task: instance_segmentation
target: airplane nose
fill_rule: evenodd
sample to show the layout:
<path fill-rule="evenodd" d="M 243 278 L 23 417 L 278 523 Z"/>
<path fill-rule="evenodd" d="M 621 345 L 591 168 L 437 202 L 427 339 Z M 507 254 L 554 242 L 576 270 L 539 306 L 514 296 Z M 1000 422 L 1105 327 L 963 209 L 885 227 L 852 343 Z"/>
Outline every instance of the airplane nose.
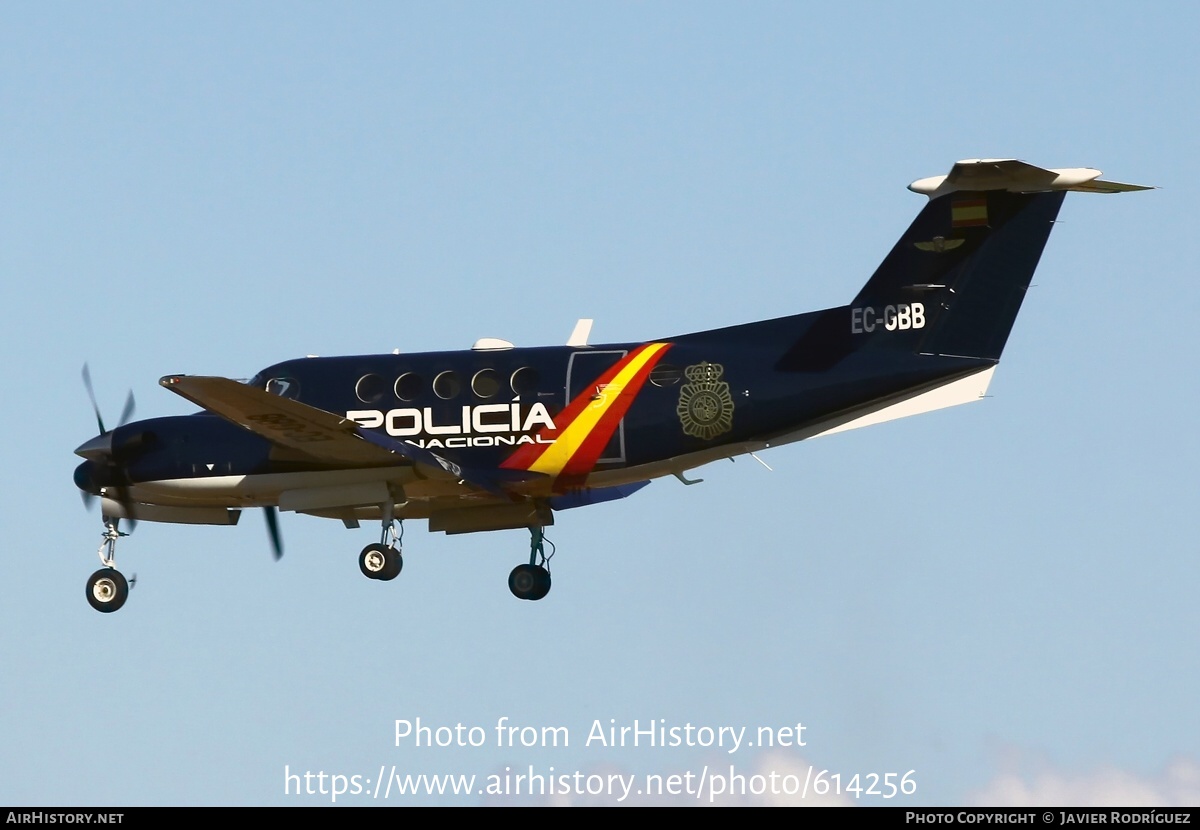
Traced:
<path fill-rule="evenodd" d="M 91 461 L 100 461 L 112 455 L 112 447 L 113 433 L 109 431 L 93 438 L 82 444 L 75 450 L 75 454 Z"/>

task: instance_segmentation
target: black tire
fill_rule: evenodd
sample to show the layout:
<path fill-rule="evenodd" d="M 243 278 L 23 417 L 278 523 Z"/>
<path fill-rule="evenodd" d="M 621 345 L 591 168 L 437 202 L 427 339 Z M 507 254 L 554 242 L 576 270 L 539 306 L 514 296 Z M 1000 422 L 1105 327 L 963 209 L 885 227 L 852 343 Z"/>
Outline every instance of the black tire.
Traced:
<path fill-rule="evenodd" d="M 509 589 L 517 599 L 535 601 L 544 598 L 550 590 L 551 584 L 550 574 L 544 567 L 527 564 L 522 564 L 515 567 L 510 574 L 509 581 Z"/>
<path fill-rule="evenodd" d="M 118 571 L 113 568 L 102 568 L 91 575 L 87 581 L 86 596 L 89 603 L 95 610 L 104 613 L 110 613 L 120 609 L 128 598 L 129 586 L 125 577 Z"/>
<path fill-rule="evenodd" d="M 538 567 L 538 586 L 536 595 L 532 599 L 539 600 L 545 597 L 549 592 L 551 588 L 551 576 L 549 571 L 543 567 Z"/>
<path fill-rule="evenodd" d="M 401 553 L 394 548 L 388 547 L 389 552 L 387 565 L 384 571 L 378 578 L 382 581 L 389 581 L 394 579 L 401 573 L 403 566 L 403 561 Z"/>
<path fill-rule="evenodd" d="M 384 581 L 390 581 L 400 574 L 403 566 L 403 561 L 399 552 L 394 548 L 380 544 L 371 544 L 364 548 L 360 554 L 359 563 L 361 572 L 369 578 Z"/>

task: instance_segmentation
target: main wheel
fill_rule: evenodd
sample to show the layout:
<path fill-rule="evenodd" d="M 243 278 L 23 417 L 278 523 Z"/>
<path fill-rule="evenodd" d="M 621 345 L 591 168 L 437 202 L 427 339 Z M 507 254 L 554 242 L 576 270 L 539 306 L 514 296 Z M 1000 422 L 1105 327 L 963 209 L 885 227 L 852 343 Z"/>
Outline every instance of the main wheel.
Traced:
<path fill-rule="evenodd" d="M 515 567 L 510 574 L 509 581 L 509 589 L 518 599 L 535 601 L 541 599 L 547 595 L 551 586 L 551 580 L 550 573 L 544 567 L 527 564 L 522 564 Z"/>
<path fill-rule="evenodd" d="M 551 588 L 551 576 L 548 570 L 543 567 L 537 567 L 537 582 L 535 594 L 530 598 L 534 600 L 539 600 L 545 597 L 549 592 Z"/>
<path fill-rule="evenodd" d="M 394 548 L 380 544 L 371 544 L 362 550 L 359 561 L 361 572 L 369 578 L 386 581 L 394 579 L 402 571 L 403 563 L 401 554 Z"/>
<path fill-rule="evenodd" d="M 127 580 L 121 573 L 113 568 L 102 568 L 91 575 L 87 581 L 86 596 L 89 603 L 95 610 L 105 613 L 109 613 L 117 610 L 122 607 L 128 597 L 129 587 Z"/>

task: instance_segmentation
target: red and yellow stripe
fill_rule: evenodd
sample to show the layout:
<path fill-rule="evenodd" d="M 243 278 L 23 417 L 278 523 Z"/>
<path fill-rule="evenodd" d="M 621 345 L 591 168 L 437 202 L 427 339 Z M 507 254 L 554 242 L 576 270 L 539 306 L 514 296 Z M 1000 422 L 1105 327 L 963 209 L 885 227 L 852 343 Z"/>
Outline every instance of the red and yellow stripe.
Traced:
<path fill-rule="evenodd" d="M 585 477 L 592 469 L 645 382 L 650 372 L 670 347 L 670 343 L 649 343 L 635 349 L 607 370 L 578 396 L 555 418 L 557 429 L 544 427 L 539 434 L 540 443 L 523 445 L 501 464 L 501 468 L 533 471 L 569 481 Z"/>

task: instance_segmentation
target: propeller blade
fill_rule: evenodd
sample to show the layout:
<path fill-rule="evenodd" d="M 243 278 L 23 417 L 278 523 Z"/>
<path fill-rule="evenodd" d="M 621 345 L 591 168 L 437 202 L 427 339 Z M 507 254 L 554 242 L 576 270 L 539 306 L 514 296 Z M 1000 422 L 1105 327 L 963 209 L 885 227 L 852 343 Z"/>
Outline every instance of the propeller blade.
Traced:
<path fill-rule="evenodd" d="M 80 492 L 85 509 L 90 511 L 95 501 L 96 496 L 94 494 L 81 490 Z"/>
<path fill-rule="evenodd" d="M 279 526 L 276 507 L 272 506 L 267 506 L 263 509 L 272 546 L 272 551 L 276 561 L 280 560 L 283 554 L 283 548 Z"/>
<path fill-rule="evenodd" d="M 91 380 L 89 366 L 85 363 L 82 369 L 82 378 L 94 411 L 98 425 L 100 435 L 107 432 L 104 425 Z"/>
<path fill-rule="evenodd" d="M 132 390 L 130 390 L 124 407 L 117 425 L 118 427 L 122 426 L 128 422 L 134 411 L 135 407 L 135 402 Z"/>

